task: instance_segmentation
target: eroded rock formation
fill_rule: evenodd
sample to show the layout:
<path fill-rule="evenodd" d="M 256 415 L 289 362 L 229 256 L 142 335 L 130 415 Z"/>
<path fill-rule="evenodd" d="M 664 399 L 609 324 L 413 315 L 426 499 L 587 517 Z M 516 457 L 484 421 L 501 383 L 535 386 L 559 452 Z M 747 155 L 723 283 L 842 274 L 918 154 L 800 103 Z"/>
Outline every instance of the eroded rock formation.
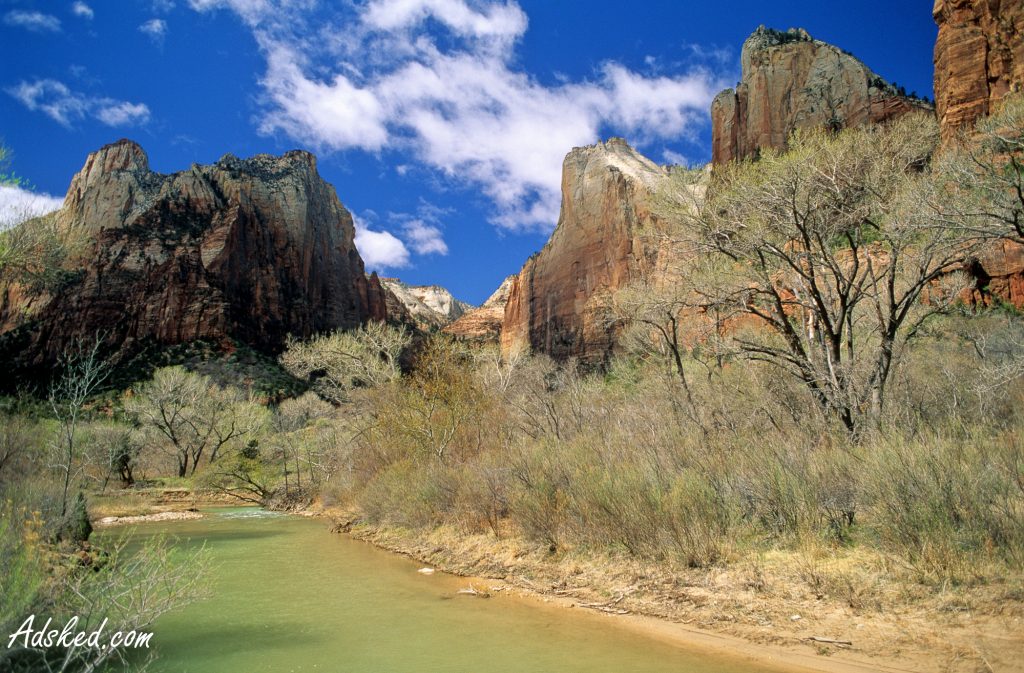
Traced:
<path fill-rule="evenodd" d="M 501 335 L 502 351 L 507 354 L 528 348 L 561 359 L 576 357 L 587 363 L 601 362 L 612 352 L 616 334 L 608 320 L 606 309 L 612 293 L 655 266 L 658 251 L 648 249 L 641 231 L 655 224 L 650 197 L 668 171 L 642 156 L 621 139 L 612 139 L 606 143 L 572 150 L 563 163 L 561 212 L 557 226 L 544 248 L 529 259 L 511 284 Z"/>
<path fill-rule="evenodd" d="M 741 55 L 742 79 L 736 89 L 726 89 L 715 98 L 712 105 L 713 142 L 712 159 L 716 165 L 757 156 L 762 148 L 783 149 L 794 129 L 812 127 L 843 128 L 888 120 L 916 109 L 932 109 L 925 101 L 907 96 L 881 78 L 855 57 L 827 43 L 813 39 L 805 30 L 775 31 L 761 26 L 744 42 Z"/>
<path fill-rule="evenodd" d="M 981 117 L 990 113 L 995 102 L 1008 92 L 1024 87 L 1024 3 L 1019 0 L 936 0 L 932 15 L 940 28 L 934 54 L 936 107 L 944 140 L 948 141 L 962 129 L 970 127 Z"/>
<path fill-rule="evenodd" d="M 450 324 L 443 328 L 444 332 L 465 340 L 474 342 L 495 344 L 499 343 L 506 307 L 513 283 L 517 276 L 513 275 L 506 278 L 499 287 L 480 307 L 467 312 Z"/>
<path fill-rule="evenodd" d="M 12 278 L 0 283 L 0 328 L 5 352 L 14 354 L 28 366 L 51 362 L 77 338 L 90 339 L 101 331 L 111 347 L 122 352 L 146 342 L 173 344 L 197 339 L 216 340 L 232 338 L 269 352 L 279 348 L 288 334 L 303 336 L 386 318 L 383 291 L 374 275 L 368 279 L 355 246 L 353 220 L 330 186 L 317 173 L 315 157 L 297 150 L 278 157 L 260 155 L 243 161 L 228 154 L 216 163 L 165 176 L 150 170 L 145 152 L 134 142 L 123 140 L 91 153 L 81 171 L 73 178 L 62 209 L 52 216 L 62 231 L 79 230 L 87 241 L 84 251 L 63 263 L 65 278 L 60 287 L 32 288 Z"/>
<path fill-rule="evenodd" d="M 411 286 L 395 278 L 381 278 L 380 282 L 386 292 L 389 315 L 404 317 L 404 321 L 410 322 L 417 328 L 424 331 L 429 331 L 441 328 L 453 322 L 475 307 L 457 299 L 445 288 L 436 285 L 424 286 Z"/>

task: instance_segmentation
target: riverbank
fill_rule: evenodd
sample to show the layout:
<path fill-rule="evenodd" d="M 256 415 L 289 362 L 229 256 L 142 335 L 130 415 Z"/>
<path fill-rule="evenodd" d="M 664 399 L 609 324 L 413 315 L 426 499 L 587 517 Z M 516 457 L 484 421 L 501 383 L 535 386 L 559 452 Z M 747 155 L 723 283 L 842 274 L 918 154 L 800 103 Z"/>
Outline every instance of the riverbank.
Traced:
<path fill-rule="evenodd" d="M 551 551 L 510 536 L 499 540 L 493 535 L 467 535 L 448 526 L 425 532 L 367 525 L 352 511 L 314 507 L 296 513 L 330 520 L 332 530 L 414 559 L 427 567 L 465 578 L 466 586 L 482 593 L 513 594 L 527 600 L 600 614 L 622 626 L 681 646 L 737 655 L 789 669 L 838 673 L 862 673 L 866 671 L 924 672 L 1024 671 L 1024 588 L 1019 580 L 971 586 L 932 586 L 909 580 L 904 571 L 885 559 L 842 549 L 809 548 L 801 553 L 775 552 L 706 569 L 680 568 L 570 550 Z M 166 515 L 190 515 L 190 505 L 214 506 L 239 503 L 214 496 L 150 493 L 146 503 L 132 502 L 120 508 L 149 509 L 132 515 L 138 522 L 155 521 Z M 104 511 L 118 511 L 114 501 Z"/>
<path fill-rule="evenodd" d="M 1024 671 L 1024 591 L 1019 580 L 967 587 L 931 586 L 910 580 L 888 561 L 859 551 L 808 549 L 806 553 L 777 552 L 708 569 L 677 568 L 591 554 L 576 550 L 552 551 L 514 538 L 497 539 L 492 535 L 467 535 L 447 527 L 424 533 L 362 524 L 348 511 L 325 511 L 337 530 L 440 570 L 467 578 L 467 585 L 494 591 L 513 591 L 527 597 L 572 608 L 602 612 L 625 626 L 687 646 L 708 647 L 784 666 L 837 673 L 872 671 L 915 671 L 923 673 L 993 671 Z"/>

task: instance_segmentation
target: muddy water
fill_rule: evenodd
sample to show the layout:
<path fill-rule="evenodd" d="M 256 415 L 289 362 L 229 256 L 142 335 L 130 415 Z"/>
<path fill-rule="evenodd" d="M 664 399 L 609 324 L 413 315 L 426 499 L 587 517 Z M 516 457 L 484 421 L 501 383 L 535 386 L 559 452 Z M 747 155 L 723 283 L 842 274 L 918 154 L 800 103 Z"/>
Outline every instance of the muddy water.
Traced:
<path fill-rule="evenodd" d="M 324 522 L 247 509 L 223 509 L 200 520 L 147 524 L 136 528 L 135 537 L 164 533 L 176 536 L 180 546 L 205 544 L 215 563 L 209 579 L 213 597 L 161 618 L 154 626 L 153 644 L 159 656 L 150 670 L 180 673 L 337 672 L 364 673 L 753 673 L 770 670 L 738 659 L 733 661 L 682 648 L 617 626 L 614 618 L 590 612 L 545 606 L 502 594 L 488 600 L 454 594 L 467 580 L 440 575 L 418 574 L 419 564 L 328 531 Z"/>

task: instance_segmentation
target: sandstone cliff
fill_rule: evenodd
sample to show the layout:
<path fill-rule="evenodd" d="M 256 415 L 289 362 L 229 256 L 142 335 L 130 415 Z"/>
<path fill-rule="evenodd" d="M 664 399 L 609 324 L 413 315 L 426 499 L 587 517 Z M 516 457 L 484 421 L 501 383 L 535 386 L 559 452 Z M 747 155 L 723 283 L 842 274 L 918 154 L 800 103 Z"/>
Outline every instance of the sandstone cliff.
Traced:
<path fill-rule="evenodd" d="M 735 90 L 727 89 L 716 97 L 712 105 L 713 142 L 712 159 L 715 165 L 756 156 L 761 148 L 783 149 L 791 133 L 798 128 L 818 127 L 841 128 L 884 121 L 917 109 L 932 109 L 925 101 L 903 95 L 853 56 L 829 44 L 813 39 L 805 30 L 775 31 L 761 26 L 744 43 L 741 57 L 742 79 Z"/>
<path fill-rule="evenodd" d="M 423 286 L 411 286 L 395 278 L 381 278 L 380 282 L 386 292 L 389 316 L 403 317 L 420 330 L 429 331 L 443 327 L 456 320 L 475 307 L 457 299 L 446 289 L 437 285 Z"/>
<path fill-rule="evenodd" d="M 592 364 L 604 360 L 614 348 L 615 334 L 605 311 L 610 294 L 655 266 L 656 251 L 647 249 L 641 232 L 655 222 L 650 203 L 652 193 L 668 172 L 644 157 L 620 139 L 571 151 L 563 163 L 561 212 L 557 226 L 544 248 L 528 260 L 511 284 L 501 335 L 501 346 L 504 354 L 530 349 L 561 359 L 575 357 Z"/>
<path fill-rule="evenodd" d="M 495 292 L 478 308 L 469 311 L 465 313 L 455 321 L 443 328 L 444 332 L 468 341 L 496 344 L 500 342 L 500 336 L 506 307 L 513 283 L 517 276 L 513 275 L 506 278 Z"/>
<path fill-rule="evenodd" d="M 932 15 L 940 28 L 934 54 L 936 106 L 944 140 L 949 140 L 963 128 L 972 126 L 979 118 L 990 113 L 995 102 L 1009 91 L 1024 87 L 1024 3 L 1019 0 L 936 0 Z"/>
<path fill-rule="evenodd" d="M 124 139 L 90 155 L 81 171 L 73 178 L 62 209 L 52 216 L 63 231 L 79 230 L 88 242 L 84 253 L 64 261 L 65 282 L 58 288 L 32 288 L 9 278 L 0 284 L 0 347 L 27 367 L 52 362 L 73 340 L 103 332 L 112 350 L 129 351 L 145 343 L 172 344 L 198 339 L 215 340 L 233 338 L 270 353 L 280 347 L 288 334 L 302 336 L 386 318 L 383 292 L 375 276 L 367 277 L 355 246 L 353 221 L 330 185 L 319 177 L 314 156 L 297 150 L 278 157 L 260 155 L 243 161 L 228 154 L 216 163 L 165 176 L 152 172 L 142 148 Z"/>

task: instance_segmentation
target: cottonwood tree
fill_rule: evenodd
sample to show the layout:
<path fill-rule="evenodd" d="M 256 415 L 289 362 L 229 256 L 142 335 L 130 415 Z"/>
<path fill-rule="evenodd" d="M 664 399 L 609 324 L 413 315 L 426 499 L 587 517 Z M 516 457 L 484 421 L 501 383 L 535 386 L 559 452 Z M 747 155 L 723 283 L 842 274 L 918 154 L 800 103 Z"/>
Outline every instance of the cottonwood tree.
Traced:
<path fill-rule="evenodd" d="M 209 377 L 187 371 L 181 366 L 157 369 L 152 380 L 141 385 L 125 402 L 126 412 L 140 425 L 156 433 L 176 460 L 178 477 L 194 474 L 204 456 L 212 463 L 216 461 L 224 447 L 230 444 L 240 444 L 258 432 L 264 422 L 264 409 L 233 387 L 222 388 L 210 382 Z"/>
<path fill-rule="evenodd" d="M 411 341 L 411 336 L 402 328 L 393 327 L 380 322 L 370 322 L 360 328 L 350 331 L 340 331 L 303 341 L 290 340 L 279 361 L 293 376 L 311 382 L 315 391 L 330 402 L 340 403 L 348 399 L 349 392 L 355 388 L 380 386 L 401 376 L 400 357 Z"/>
<path fill-rule="evenodd" d="M 936 226 L 919 199 L 923 184 L 934 178 L 928 165 L 938 137 L 935 121 L 922 115 L 909 115 L 887 126 L 849 129 L 838 134 L 825 130 L 797 132 L 785 153 L 765 151 L 760 160 L 718 167 L 706 199 L 697 204 L 680 202 L 663 208 L 666 219 L 674 223 L 668 235 L 690 277 L 690 306 L 716 321 L 726 353 L 776 366 L 804 383 L 818 405 L 839 419 L 850 432 L 858 433 L 864 421 L 877 419 L 884 408 L 886 386 L 903 349 L 930 317 L 947 309 L 965 284 L 958 272 L 971 252 L 971 243 L 956 229 Z"/>

